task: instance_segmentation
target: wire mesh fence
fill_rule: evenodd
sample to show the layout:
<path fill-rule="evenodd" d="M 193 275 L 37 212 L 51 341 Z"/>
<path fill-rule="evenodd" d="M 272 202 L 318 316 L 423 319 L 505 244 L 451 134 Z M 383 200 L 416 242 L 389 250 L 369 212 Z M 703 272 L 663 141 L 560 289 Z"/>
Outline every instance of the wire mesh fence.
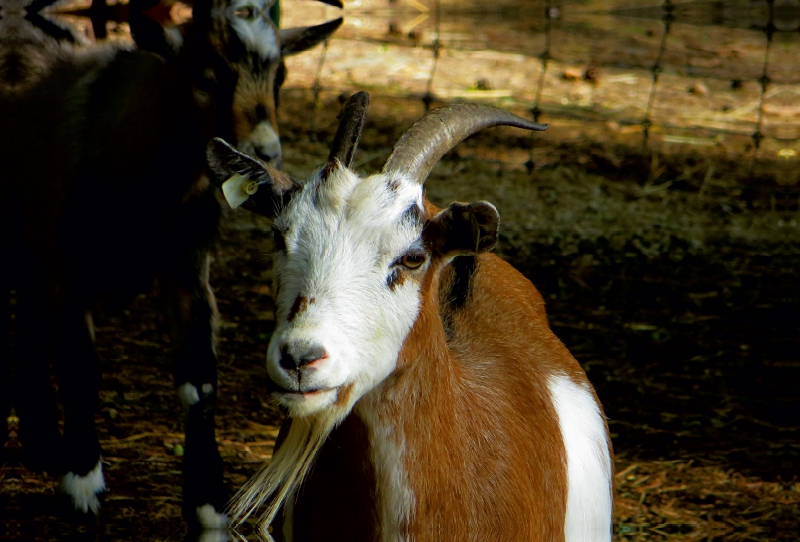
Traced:
<path fill-rule="evenodd" d="M 619 169 L 622 155 L 646 157 L 645 173 L 631 175 L 641 182 L 658 184 L 690 182 L 700 196 L 714 197 L 714 185 L 724 184 L 728 194 L 744 191 L 766 210 L 791 214 L 798 212 L 800 167 L 800 70 L 795 56 L 800 40 L 800 2 L 796 0 L 725 0 L 716 2 L 657 0 L 650 2 L 549 0 L 481 2 L 477 0 L 351 0 L 342 11 L 307 0 L 284 0 L 281 7 L 283 27 L 300 26 L 344 15 L 346 24 L 318 49 L 289 59 L 288 91 L 309 92 L 312 102 L 310 138 L 316 135 L 324 100 L 358 90 L 369 90 L 375 102 L 384 97 L 402 101 L 416 114 L 442 103 L 465 101 L 492 103 L 553 126 L 547 136 L 552 145 L 592 147 L 607 162 Z M 531 172 L 548 163 L 540 149 L 540 136 L 531 135 L 517 148 L 481 157 Z M 92 21 L 93 26 L 104 25 L 101 33 L 73 16 L 72 25 L 82 26 L 85 35 L 126 36 L 124 21 Z M 666 176 L 652 158 L 685 162 Z M 185 21 L 189 8 L 173 9 L 174 15 Z M 713 161 L 728 163 L 726 169 Z"/>
<path fill-rule="evenodd" d="M 616 123 L 627 140 L 639 139 L 642 150 L 677 151 L 712 148 L 749 164 L 748 171 L 776 176 L 779 184 L 790 185 L 800 180 L 800 169 L 791 170 L 800 145 L 800 123 L 781 116 L 782 102 L 791 102 L 800 92 L 796 75 L 790 70 L 776 74 L 776 35 L 790 33 L 775 2 L 767 1 L 740 3 L 752 12 L 747 22 L 731 6 L 730 20 L 722 7 L 709 13 L 693 11 L 668 0 L 649 8 L 619 9 L 614 2 L 594 2 L 584 5 L 547 1 L 522 6 L 509 2 L 486 9 L 471 1 L 363 0 L 348 4 L 352 19 L 323 50 L 310 85 L 318 102 L 321 92 L 365 88 L 421 102 L 426 109 L 435 101 L 471 100 L 497 103 L 523 110 L 536 121 L 577 120 L 587 123 Z M 304 59 L 295 66 L 289 86 L 308 85 Z M 503 28 L 502 23 L 516 20 L 517 13 L 524 24 Z M 494 20 L 487 16 L 490 9 L 502 15 Z M 290 13 L 285 20 L 300 20 Z M 796 41 L 793 35 L 784 48 Z M 777 167 L 784 160 L 786 168 Z"/>

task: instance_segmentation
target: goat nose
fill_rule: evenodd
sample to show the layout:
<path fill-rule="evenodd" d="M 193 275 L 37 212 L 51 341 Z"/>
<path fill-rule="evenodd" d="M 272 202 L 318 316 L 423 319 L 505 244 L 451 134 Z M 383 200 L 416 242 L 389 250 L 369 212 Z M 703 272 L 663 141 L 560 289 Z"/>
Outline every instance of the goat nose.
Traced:
<path fill-rule="evenodd" d="M 297 370 L 311 364 L 316 361 L 327 357 L 327 352 L 321 345 L 312 343 L 309 341 L 301 341 L 297 342 L 284 344 L 280 348 L 280 366 L 286 370 L 293 371 Z"/>

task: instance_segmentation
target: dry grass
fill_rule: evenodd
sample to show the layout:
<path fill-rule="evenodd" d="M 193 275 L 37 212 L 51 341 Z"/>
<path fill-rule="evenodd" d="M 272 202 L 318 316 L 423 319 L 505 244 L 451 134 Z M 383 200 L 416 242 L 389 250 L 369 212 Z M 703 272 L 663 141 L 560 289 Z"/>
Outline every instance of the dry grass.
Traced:
<path fill-rule="evenodd" d="M 618 458 L 616 479 L 617 489 L 615 516 L 618 540 L 672 540 L 695 541 L 721 539 L 734 541 L 757 540 L 770 540 L 780 535 L 780 517 L 796 522 L 800 513 L 800 486 L 796 478 L 787 483 L 767 482 L 757 477 L 749 477 L 725 466 L 694 466 L 691 461 L 653 461 L 629 462 Z"/>

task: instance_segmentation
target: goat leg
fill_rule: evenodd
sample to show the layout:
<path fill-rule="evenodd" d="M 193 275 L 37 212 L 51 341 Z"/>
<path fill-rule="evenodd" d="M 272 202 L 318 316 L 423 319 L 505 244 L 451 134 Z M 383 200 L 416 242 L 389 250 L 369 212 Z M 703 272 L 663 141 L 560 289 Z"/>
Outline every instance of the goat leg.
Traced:
<path fill-rule="evenodd" d="M 217 529 L 226 526 L 227 520 L 222 512 L 228 499 L 223 480 L 223 467 L 215 437 L 214 415 L 217 392 L 217 363 L 216 352 L 217 312 L 215 299 L 209 284 L 209 242 L 199 243 L 179 256 L 169 272 L 159 277 L 162 307 L 170 323 L 172 344 L 176 354 L 174 377 L 179 396 L 187 413 L 184 461 L 184 490 L 183 505 L 184 517 L 190 528 Z"/>
<path fill-rule="evenodd" d="M 6 463 L 6 450 L 9 443 L 8 423 L 7 419 L 10 415 L 12 406 L 12 396 L 13 386 L 11 382 L 12 372 L 11 366 L 10 335 L 9 331 L 11 319 L 10 293 L 10 286 L 5 269 L 0 269 L 0 335 L 3 339 L 0 343 L 0 464 Z"/>
<path fill-rule="evenodd" d="M 95 417 L 101 380 L 100 362 L 94 346 L 94 333 L 91 315 L 84 304 L 73 300 L 67 300 L 56 327 L 53 357 L 55 370 L 64 411 L 64 433 L 63 460 L 66 473 L 61 480 L 60 491 L 71 499 L 72 506 L 77 512 L 99 514 L 101 496 L 105 490 L 105 482 L 102 472 L 101 451 L 95 425 Z"/>
<path fill-rule="evenodd" d="M 63 458 L 52 452 L 61 449 L 61 437 L 58 427 L 58 412 L 55 393 L 51 381 L 48 346 L 53 330 L 52 322 L 46 318 L 43 282 L 31 280 L 34 274 L 29 271 L 24 280 L 15 281 L 14 311 L 15 345 L 14 351 L 15 365 L 15 379 L 11 390 L 19 423 L 19 440 L 22 445 L 22 462 L 30 470 L 38 472 L 46 471 L 53 475 L 64 473 Z"/>

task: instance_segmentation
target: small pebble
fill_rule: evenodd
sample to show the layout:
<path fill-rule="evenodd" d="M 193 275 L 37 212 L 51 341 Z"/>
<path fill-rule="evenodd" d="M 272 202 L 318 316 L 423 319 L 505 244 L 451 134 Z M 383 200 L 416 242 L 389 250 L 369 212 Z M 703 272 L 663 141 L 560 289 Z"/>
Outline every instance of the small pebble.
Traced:
<path fill-rule="evenodd" d="M 576 81 L 581 79 L 582 75 L 580 71 L 576 69 L 567 69 L 562 73 L 561 78 L 568 81 Z"/>
<path fill-rule="evenodd" d="M 688 92 L 695 95 L 703 97 L 707 96 L 709 92 L 708 87 L 703 83 L 698 81 L 694 83 L 687 88 Z"/>

